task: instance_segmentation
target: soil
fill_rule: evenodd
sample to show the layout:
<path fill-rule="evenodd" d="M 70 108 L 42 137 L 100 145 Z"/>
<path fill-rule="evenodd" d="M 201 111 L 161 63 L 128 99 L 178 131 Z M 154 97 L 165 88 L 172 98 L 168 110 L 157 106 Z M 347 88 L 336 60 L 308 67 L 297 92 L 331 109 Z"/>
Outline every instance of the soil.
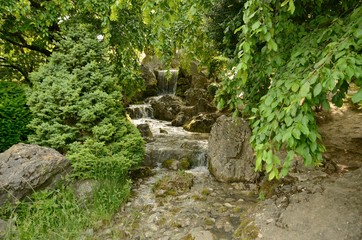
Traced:
<path fill-rule="evenodd" d="M 327 150 L 324 156 L 328 163 L 322 171 L 311 169 L 290 175 L 299 181 L 279 187 L 279 193 L 259 204 L 256 208 L 248 212 L 253 218 L 252 224 L 260 230 L 257 239 L 294 240 L 340 240 L 362 240 L 362 111 L 349 109 L 345 107 L 341 109 L 333 108 L 329 114 L 320 114 L 320 131 Z"/>

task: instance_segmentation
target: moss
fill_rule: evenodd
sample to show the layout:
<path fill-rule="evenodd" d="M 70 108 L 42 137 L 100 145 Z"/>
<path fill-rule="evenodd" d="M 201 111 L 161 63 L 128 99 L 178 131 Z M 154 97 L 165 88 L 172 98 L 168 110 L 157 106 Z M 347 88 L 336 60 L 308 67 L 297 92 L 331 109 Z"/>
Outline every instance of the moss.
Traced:
<path fill-rule="evenodd" d="M 191 164 L 190 160 L 186 158 L 182 158 L 180 161 L 180 169 L 183 170 L 187 170 L 191 168 Z"/>
<path fill-rule="evenodd" d="M 169 210 L 171 213 L 177 213 L 181 211 L 181 208 L 178 207 L 174 207 Z"/>
<path fill-rule="evenodd" d="M 259 191 L 259 199 L 262 200 L 270 198 L 274 195 L 276 194 L 276 190 L 279 185 L 280 187 L 281 182 L 277 180 L 273 179 L 275 180 L 269 181 L 264 181 L 261 185 Z"/>
<path fill-rule="evenodd" d="M 207 188 L 205 188 L 201 190 L 201 194 L 206 196 L 210 195 L 211 191 Z"/>
<path fill-rule="evenodd" d="M 202 196 L 198 194 L 196 194 L 192 196 L 192 199 L 196 201 L 206 201 L 207 200 L 206 197 Z"/>
<path fill-rule="evenodd" d="M 181 238 L 181 240 L 193 240 L 196 239 L 192 236 L 193 235 L 189 233 L 189 234 Z"/>
<path fill-rule="evenodd" d="M 233 213 L 238 213 L 242 212 L 242 208 L 240 207 L 237 207 L 233 208 L 232 212 L 233 210 Z"/>
<path fill-rule="evenodd" d="M 162 162 L 162 167 L 169 169 L 171 168 L 172 164 L 176 161 L 178 160 L 173 159 L 169 159 Z"/>
<path fill-rule="evenodd" d="M 211 226 L 215 224 L 215 219 L 210 218 L 206 218 L 208 219 L 205 219 L 204 223 L 206 224 L 204 225 L 208 225 Z"/>
<path fill-rule="evenodd" d="M 256 226 L 252 219 L 248 217 L 246 217 L 240 224 L 236 231 L 234 233 L 234 238 L 236 239 L 249 240 L 253 240 L 257 238 L 259 234 L 260 229 Z"/>
<path fill-rule="evenodd" d="M 251 212 L 253 211 L 254 207 L 252 207 L 247 211 L 241 214 L 240 219 L 241 217 L 241 222 L 238 227 L 235 231 L 233 235 L 233 239 L 240 240 L 253 240 L 257 238 L 259 234 L 260 230 L 255 224 L 253 218 L 249 216 L 251 216 Z"/>

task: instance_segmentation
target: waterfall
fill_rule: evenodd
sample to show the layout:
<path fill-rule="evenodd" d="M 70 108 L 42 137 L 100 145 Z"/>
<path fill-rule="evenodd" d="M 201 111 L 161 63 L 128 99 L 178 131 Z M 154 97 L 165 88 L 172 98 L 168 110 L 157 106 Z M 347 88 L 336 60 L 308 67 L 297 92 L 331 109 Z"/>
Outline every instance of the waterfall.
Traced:
<path fill-rule="evenodd" d="M 135 105 L 130 105 L 127 109 L 128 114 L 130 115 L 131 119 L 149 118 L 153 118 L 153 110 L 150 104 L 139 104 Z"/>
<path fill-rule="evenodd" d="M 158 89 L 158 93 L 159 95 L 170 94 L 175 94 L 176 92 L 177 83 L 178 75 L 178 70 L 172 69 L 168 70 L 159 70 L 157 71 Z"/>

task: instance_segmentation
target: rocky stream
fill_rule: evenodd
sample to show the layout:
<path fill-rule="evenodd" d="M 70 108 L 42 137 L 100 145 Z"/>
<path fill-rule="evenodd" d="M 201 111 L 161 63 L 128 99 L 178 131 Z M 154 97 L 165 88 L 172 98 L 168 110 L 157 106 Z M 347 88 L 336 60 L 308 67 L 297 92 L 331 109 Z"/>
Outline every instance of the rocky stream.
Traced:
<path fill-rule="evenodd" d="M 233 239 L 242 221 L 241 214 L 257 202 L 254 192 L 256 185 L 240 183 L 224 183 L 217 181 L 209 172 L 207 167 L 208 133 L 201 133 L 187 132 L 181 127 L 172 127 L 170 122 L 153 119 L 152 109 L 149 104 L 130 105 L 134 124 L 142 128 L 149 126 L 147 139 L 145 165 L 152 167 L 150 177 L 137 179 L 134 184 L 133 195 L 129 201 L 114 218 L 110 227 L 97 233 L 98 239 L 219 239 Z M 183 160 L 190 161 L 185 166 Z"/>

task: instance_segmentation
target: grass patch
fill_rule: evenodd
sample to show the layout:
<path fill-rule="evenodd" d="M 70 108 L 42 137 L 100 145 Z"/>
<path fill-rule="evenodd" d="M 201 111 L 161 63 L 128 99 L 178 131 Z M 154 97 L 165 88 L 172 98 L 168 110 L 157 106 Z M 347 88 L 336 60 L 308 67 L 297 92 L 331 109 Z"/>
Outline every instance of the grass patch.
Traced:
<path fill-rule="evenodd" d="M 0 218 L 6 220 L 10 226 L 5 234 L 4 239 L 73 239 L 78 239 L 85 234 L 85 230 L 93 227 L 98 221 L 110 220 L 115 211 L 119 208 L 123 201 L 129 196 L 130 190 L 130 183 L 126 181 L 120 182 L 109 180 L 104 180 L 95 191 L 93 198 L 85 202 L 78 199 L 75 194 L 73 189 L 69 187 L 63 187 L 56 190 L 45 190 L 34 193 L 27 201 L 23 201 L 14 206 L 7 205 L 1 208 L 0 213 Z"/>

